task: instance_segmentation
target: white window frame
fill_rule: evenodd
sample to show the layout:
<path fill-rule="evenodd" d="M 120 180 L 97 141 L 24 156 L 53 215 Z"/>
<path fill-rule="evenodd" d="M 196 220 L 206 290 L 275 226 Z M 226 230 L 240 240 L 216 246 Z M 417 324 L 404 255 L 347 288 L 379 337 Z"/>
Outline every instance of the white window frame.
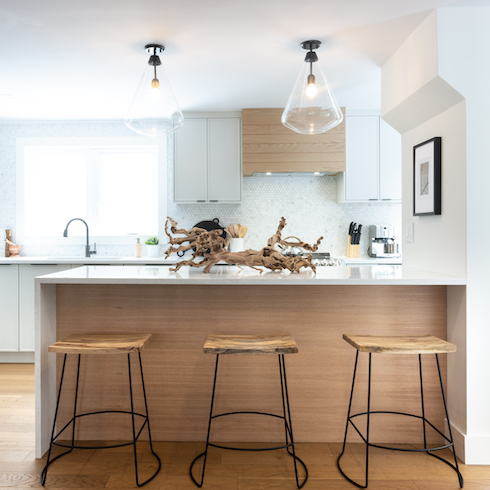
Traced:
<path fill-rule="evenodd" d="M 165 231 L 165 224 L 167 213 L 167 138 L 163 137 L 154 138 L 148 137 L 77 137 L 63 138 L 16 138 L 16 145 L 16 241 L 21 244 L 28 245 L 64 245 L 85 244 L 86 236 L 73 236 L 63 237 L 60 229 L 60 237 L 38 237 L 26 236 L 24 228 L 24 188 L 25 148 L 30 147 L 117 147 L 128 146 L 133 147 L 142 146 L 157 147 L 158 153 L 158 235 L 162 244 L 168 243 Z M 94 242 L 104 245 L 135 244 L 135 238 L 141 235 L 107 236 L 89 234 L 90 244 Z M 135 167 L 135 172 L 139 171 Z"/>

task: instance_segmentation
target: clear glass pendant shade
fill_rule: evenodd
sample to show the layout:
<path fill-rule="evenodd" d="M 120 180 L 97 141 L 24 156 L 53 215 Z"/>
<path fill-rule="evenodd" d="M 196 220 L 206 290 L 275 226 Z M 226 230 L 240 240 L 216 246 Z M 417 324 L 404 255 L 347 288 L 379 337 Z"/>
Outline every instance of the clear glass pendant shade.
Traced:
<path fill-rule="evenodd" d="M 152 136 L 165 135 L 174 131 L 184 124 L 184 117 L 177 102 L 165 73 L 161 65 L 157 66 L 148 65 L 125 117 L 125 124 L 131 129 L 145 136 Z"/>
<path fill-rule="evenodd" d="M 322 71 L 318 62 L 304 62 L 301 70 L 283 113 L 281 120 L 283 125 L 296 132 L 302 134 L 319 134 L 327 131 L 340 124 L 343 119 L 343 114 L 335 98 L 328 81 Z M 310 65 L 312 65 L 312 70 L 313 78 L 310 73 Z"/>

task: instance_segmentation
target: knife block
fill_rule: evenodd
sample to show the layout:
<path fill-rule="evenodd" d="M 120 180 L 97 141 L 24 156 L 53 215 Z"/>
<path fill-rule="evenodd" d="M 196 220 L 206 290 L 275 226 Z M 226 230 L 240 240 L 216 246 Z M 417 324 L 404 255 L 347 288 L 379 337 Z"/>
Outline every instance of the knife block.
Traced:
<path fill-rule="evenodd" d="M 351 235 L 348 235 L 348 245 L 347 256 L 350 258 L 359 258 L 360 256 L 360 244 L 354 245 L 351 244 Z"/>

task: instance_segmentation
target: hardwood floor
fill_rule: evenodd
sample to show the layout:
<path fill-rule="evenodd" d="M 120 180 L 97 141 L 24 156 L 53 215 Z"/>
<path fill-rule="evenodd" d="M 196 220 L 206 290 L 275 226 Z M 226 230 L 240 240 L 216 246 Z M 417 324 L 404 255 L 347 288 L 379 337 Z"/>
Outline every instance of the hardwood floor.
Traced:
<path fill-rule="evenodd" d="M 34 368 L 32 364 L 0 364 L 0 488 L 28 489 L 41 487 L 39 477 L 46 459 L 36 460 L 34 456 Z M 227 451 L 211 448 L 208 459 L 204 488 L 216 490 L 296 489 L 292 459 L 283 451 L 252 453 Z M 102 450 L 77 450 L 53 464 L 48 473 L 46 488 L 69 489 L 135 488 L 133 456 L 131 447 Z M 455 472 L 449 467 L 425 454 L 414 454 L 372 449 L 370 463 L 370 490 L 442 490 L 459 488 Z M 189 465 L 193 458 L 203 450 L 203 443 L 188 443 L 156 442 L 153 447 L 164 463 L 159 474 L 145 489 L 193 490 L 197 488 L 188 477 Z M 339 490 L 356 488 L 344 479 L 337 469 L 336 460 L 341 448 L 340 444 L 304 444 L 297 444 L 297 453 L 308 466 L 309 478 L 304 488 L 313 490 L 326 489 Z M 466 466 L 462 464 L 460 468 L 465 480 L 465 490 L 490 490 L 490 466 Z M 363 445 L 350 443 L 343 467 L 356 478 L 363 478 Z M 154 470 L 155 463 L 145 444 L 141 443 L 139 472 L 142 479 Z"/>

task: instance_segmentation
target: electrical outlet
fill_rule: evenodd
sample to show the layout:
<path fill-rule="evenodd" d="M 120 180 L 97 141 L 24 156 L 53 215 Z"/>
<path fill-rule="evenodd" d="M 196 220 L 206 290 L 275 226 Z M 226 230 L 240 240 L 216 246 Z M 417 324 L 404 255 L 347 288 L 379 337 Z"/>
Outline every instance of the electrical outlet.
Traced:
<path fill-rule="evenodd" d="M 405 242 L 408 243 L 413 243 L 414 241 L 414 223 L 412 222 L 408 223 L 406 223 L 405 228 Z"/>

